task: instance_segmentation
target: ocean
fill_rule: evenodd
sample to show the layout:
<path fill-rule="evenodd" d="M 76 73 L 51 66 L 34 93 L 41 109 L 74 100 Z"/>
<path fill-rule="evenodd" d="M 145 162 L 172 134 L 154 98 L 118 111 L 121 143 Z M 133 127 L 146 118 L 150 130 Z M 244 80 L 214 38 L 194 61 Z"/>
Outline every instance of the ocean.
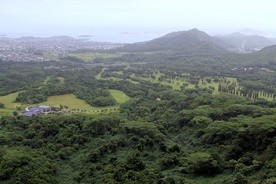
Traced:
<path fill-rule="evenodd" d="M 58 36 L 62 35 L 69 36 L 76 38 L 80 38 L 85 37 L 90 39 L 93 41 L 105 42 L 124 43 L 130 43 L 147 41 L 152 39 L 157 38 L 175 30 L 171 29 L 167 29 L 159 28 L 161 29 L 154 28 L 156 29 L 132 28 L 102 28 L 78 29 L 74 28 L 75 29 L 51 29 L 40 31 L 30 31 L 22 33 L 23 32 L 17 32 L 11 31 L 7 33 L 5 32 L 2 33 L 0 29 L 0 35 L 6 35 L 6 37 L 14 38 L 30 36 L 39 37 L 45 37 Z"/>

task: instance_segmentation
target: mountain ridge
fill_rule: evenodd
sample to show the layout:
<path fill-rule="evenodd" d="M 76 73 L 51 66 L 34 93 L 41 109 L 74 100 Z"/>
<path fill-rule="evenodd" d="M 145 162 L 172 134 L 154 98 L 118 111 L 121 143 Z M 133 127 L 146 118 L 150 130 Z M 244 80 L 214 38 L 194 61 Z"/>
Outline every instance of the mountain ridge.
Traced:
<path fill-rule="evenodd" d="M 195 28 L 187 31 L 182 31 L 172 32 L 165 35 L 148 41 L 128 44 L 123 47 L 119 49 L 119 51 L 132 52 L 144 52 L 165 51 L 169 51 L 187 53 L 196 53 L 196 52 L 205 54 L 216 53 L 234 52 L 239 53 L 248 53 L 258 51 L 266 47 L 276 44 L 276 40 L 270 39 L 263 36 L 255 35 L 247 35 L 240 32 L 235 32 L 227 35 L 221 36 L 211 36 L 204 32 Z"/>
<path fill-rule="evenodd" d="M 223 42 L 227 43 L 235 48 L 237 52 L 246 53 L 260 50 L 266 47 L 276 44 L 276 42 L 263 36 L 255 35 L 247 35 L 240 32 L 234 32 L 234 33 L 219 37 Z"/>
<path fill-rule="evenodd" d="M 199 52 L 205 54 L 212 52 L 218 53 L 221 52 L 227 52 L 232 47 L 228 44 L 223 42 L 218 38 L 213 37 L 209 35 L 204 32 L 197 29 L 190 29 L 192 30 L 184 31 L 172 32 L 167 34 L 163 36 L 149 41 L 136 43 L 127 45 L 119 49 L 123 51 L 136 52 L 141 52 L 150 51 L 148 52 L 157 51 L 163 51 L 186 52 Z"/>

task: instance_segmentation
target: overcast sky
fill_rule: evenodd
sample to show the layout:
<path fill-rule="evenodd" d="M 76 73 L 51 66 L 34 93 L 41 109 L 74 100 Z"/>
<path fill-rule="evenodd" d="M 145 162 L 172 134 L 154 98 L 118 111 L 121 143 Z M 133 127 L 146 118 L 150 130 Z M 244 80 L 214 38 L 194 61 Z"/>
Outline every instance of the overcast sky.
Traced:
<path fill-rule="evenodd" d="M 66 34 L 73 36 L 85 34 L 90 34 L 101 40 L 102 39 L 106 41 L 117 34 L 127 35 L 134 34 L 143 34 L 142 38 L 147 39 L 156 35 L 172 31 L 185 30 L 193 28 L 197 28 L 212 34 L 219 33 L 227 33 L 239 30 L 245 28 L 250 28 L 267 32 L 276 33 L 276 0 L 0 0 L 0 33 L 4 33 L 10 35 L 31 35 L 42 36 Z"/>

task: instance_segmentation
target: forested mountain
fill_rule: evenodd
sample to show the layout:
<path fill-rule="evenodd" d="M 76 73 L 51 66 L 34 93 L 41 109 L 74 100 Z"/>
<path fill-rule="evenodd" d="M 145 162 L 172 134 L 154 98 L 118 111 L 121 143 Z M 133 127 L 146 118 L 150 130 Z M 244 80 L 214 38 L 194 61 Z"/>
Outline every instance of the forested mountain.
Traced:
<path fill-rule="evenodd" d="M 223 36 L 218 36 L 213 37 L 197 29 L 191 29 L 193 30 L 185 31 L 173 32 L 166 35 L 162 37 L 154 39 L 150 41 L 131 44 L 125 46 L 118 51 L 135 52 L 142 52 L 165 51 L 169 51 L 185 53 L 190 55 L 197 54 L 208 54 L 212 53 L 214 54 L 221 53 L 225 53 L 228 51 L 242 53 L 246 53 L 260 50 L 265 47 L 270 46 L 276 44 L 276 41 L 273 39 L 269 39 L 263 36 L 253 35 L 248 35 L 238 32 Z"/>
<path fill-rule="evenodd" d="M 145 51 L 143 52 L 162 51 L 170 51 L 186 53 L 193 54 L 203 54 L 218 53 L 225 52 L 229 49 L 231 49 L 230 45 L 225 43 L 218 38 L 215 38 L 210 36 L 204 32 L 200 31 L 196 29 L 194 29 L 187 31 L 173 32 L 166 35 L 162 37 L 146 42 L 136 43 L 128 45 L 119 50 L 123 51 L 140 52 Z"/>
<path fill-rule="evenodd" d="M 263 55 L 267 55 L 267 57 L 271 58 L 269 59 L 274 59 L 276 56 L 276 45 L 271 45 L 273 46 L 266 47 L 261 50 L 255 54 Z"/>
<path fill-rule="evenodd" d="M 276 42 L 273 41 L 265 37 L 256 35 L 247 35 L 237 32 L 235 33 L 234 33 L 220 37 L 219 38 L 224 42 L 230 45 L 235 48 L 235 51 L 241 52 L 243 53 L 255 51 L 260 50 L 265 47 L 270 46 L 276 43 Z"/>
<path fill-rule="evenodd" d="M 276 69 L 276 46 L 273 45 L 273 46 L 266 47 L 261 50 L 257 52 L 249 53 L 251 54 L 246 55 L 247 60 L 253 65 L 251 66 L 258 66 L 264 70 L 271 71 L 269 70 L 275 71 Z"/>

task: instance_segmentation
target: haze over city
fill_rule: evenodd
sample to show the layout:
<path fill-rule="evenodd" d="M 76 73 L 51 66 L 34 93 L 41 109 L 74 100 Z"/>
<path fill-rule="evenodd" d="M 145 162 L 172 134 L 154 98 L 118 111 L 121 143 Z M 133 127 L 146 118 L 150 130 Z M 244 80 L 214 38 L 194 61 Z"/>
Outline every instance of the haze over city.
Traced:
<path fill-rule="evenodd" d="M 61 0 L 57 1 L 51 0 L 42 0 L 38 1 L 32 0 L 0 0 L 0 21 L 1 25 L 0 34 L 4 34 L 9 37 L 32 36 L 43 36 L 66 35 L 70 36 L 89 35 L 94 36 L 90 39 L 97 41 L 124 42 L 135 42 L 149 40 L 163 35 L 170 32 L 197 28 L 206 32 L 212 35 L 221 34 L 226 34 L 249 28 L 263 32 L 268 36 L 273 37 L 276 32 L 276 25 L 269 22 L 276 17 L 274 9 L 276 2 L 271 0 L 257 1 L 243 0 L 245 1 L 233 0 L 211 0 L 207 1 L 199 0 L 188 1 L 178 0 L 154 0 L 150 1 L 142 0 L 138 1 L 130 0 L 104 0 L 100 1 L 92 0 Z"/>

